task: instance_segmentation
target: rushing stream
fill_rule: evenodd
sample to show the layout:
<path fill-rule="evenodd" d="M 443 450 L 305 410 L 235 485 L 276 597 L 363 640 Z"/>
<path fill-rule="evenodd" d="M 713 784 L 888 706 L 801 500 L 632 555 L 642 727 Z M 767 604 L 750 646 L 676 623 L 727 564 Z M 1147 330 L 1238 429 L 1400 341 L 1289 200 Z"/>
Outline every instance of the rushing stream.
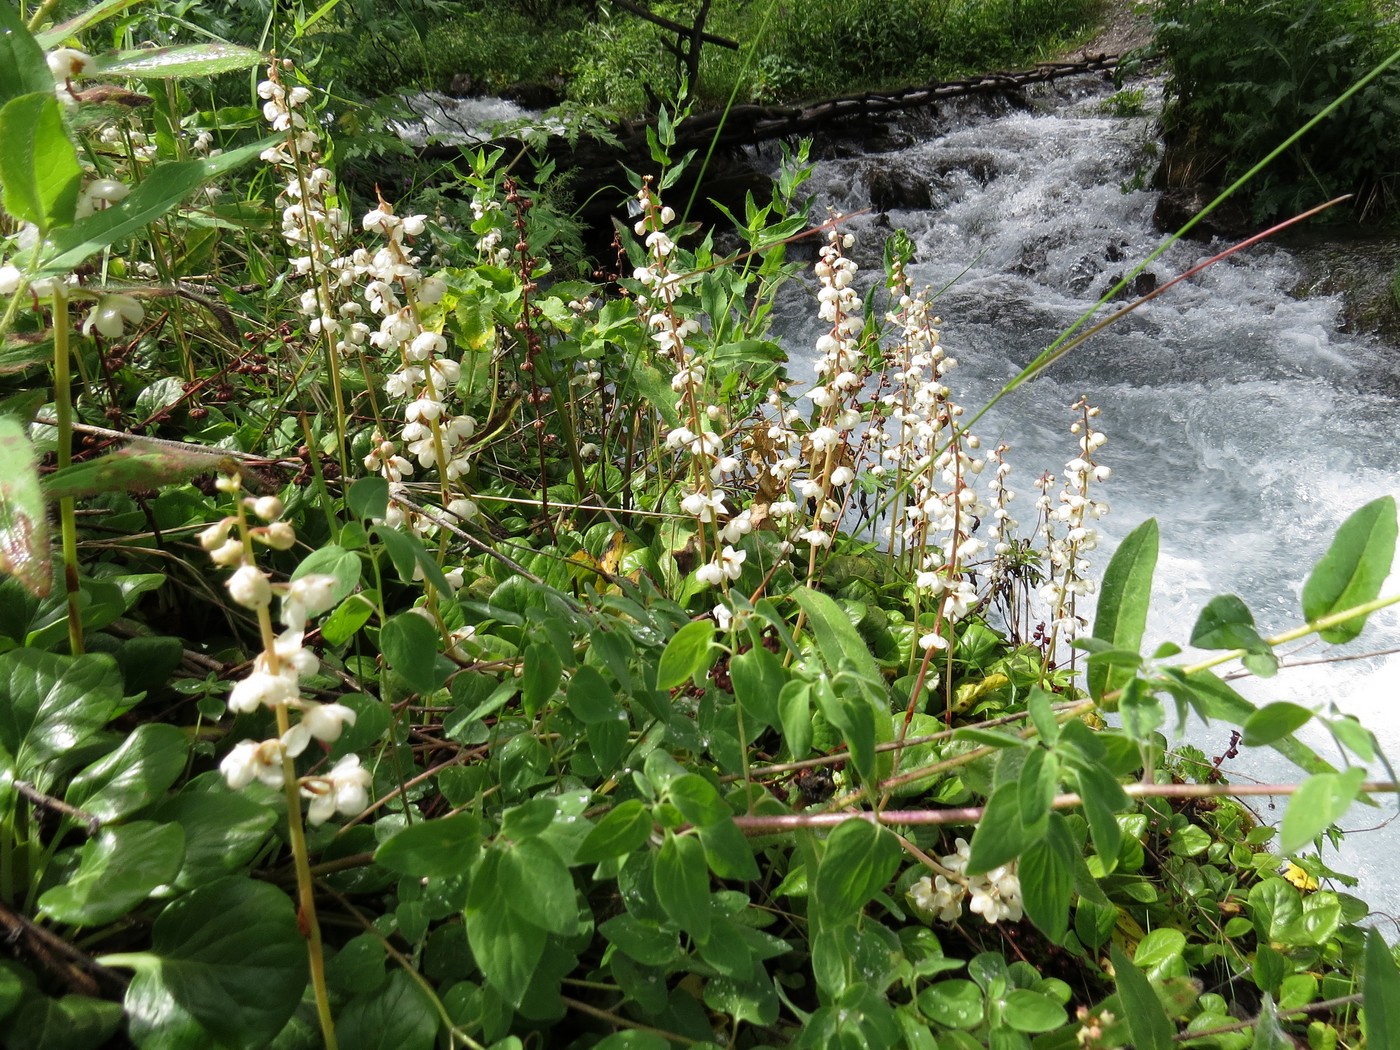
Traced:
<path fill-rule="evenodd" d="M 1262 245 L 1215 266 L 1129 315 L 995 407 L 977 426 L 983 442 L 1008 441 L 1021 522 L 1033 519 L 1034 477 L 1060 468 L 1073 451 L 1068 408 L 1082 393 L 1102 409 L 1101 426 L 1110 438 L 1099 458 L 1115 470 L 1105 489 L 1113 508 L 1094 564 L 1100 573 L 1120 538 L 1149 516 L 1159 519 L 1162 543 L 1149 626 L 1149 651 L 1158 641 L 1186 642 L 1199 608 L 1215 594 L 1236 593 L 1249 604 L 1264 636 L 1298 625 L 1301 583 L 1346 514 L 1379 495 L 1400 493 L 1400 353 L 1336 332 L 1340 303 L 1333 299 L 1293 300 L 1298 264 L 1284 251 Z M 1042 92 L 1032 109 L 946 111 L 933 131 L 901 150 L 821 161 L 810 184 L 822 205 L 847 213 L 871 207 L 870 171 L 931 185 L 932 207 L 888 212 L 888 224 L 905 229 L 918 245 L 915 283 L 939 289 L 944 342 L 961 363 L 951 376 L 955 399 L 976 409 L 1163 239 L 1150 225 L 1156 194 L 1130 186 L 1153 144 L 1152 119 L 1106 116 L 1103 87 L 1084 80 Z M 1400 654 L 1286 669 L 1271 681 L 1235 683 L 1255 702 L 1285 699 L 1324 711 L 1332 703 L 1374 729 L 1391 759 L 1400 761 Z M 1400 915 L 1400 882 L 1384 875 L 1400 842 L 1400 821 L 1381 830 L 1349 836 L 1332 866 L 1362 876 L 1360 892 L 1378 910 Z M 1362 638 L 1346 647 L 1289 649 L 1286 661 L 1400 648 L 1400 617 L 1389 611 L 1373 618 Z M 1302 775 L 1271 751 L 1224 763 L 1231 778 L 1294 781 Z M 1162 283 L 1224 247 L 1187 242 L 1176 245 L 1150 268 Z M 794 298 L 783 307 L 786 346 L 811 346 L 818 334 L 814 308 Z M 871 213 L 850 223 L 874 269 L 885 220 Z M 1227 729 L 1197 725 L 1187 735 L 1209 755 L 1220 755 L 1230 743 Z M 1395 811 L 1358 807 L 1341 823 L 1348 829 L 1373 828 Z M 1307 726 L 1300 735 L 1335 762 L 1330 737 Z M 1281 814 L 1263 802 L 1255 806 L 1265 820 Z"/>

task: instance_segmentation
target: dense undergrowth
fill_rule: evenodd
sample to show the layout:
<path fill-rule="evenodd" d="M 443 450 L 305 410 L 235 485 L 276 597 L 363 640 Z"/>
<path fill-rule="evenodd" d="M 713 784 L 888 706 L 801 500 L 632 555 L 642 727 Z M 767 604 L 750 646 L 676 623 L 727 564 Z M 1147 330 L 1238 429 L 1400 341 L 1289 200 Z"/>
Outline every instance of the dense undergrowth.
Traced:
<path fill-rule="evenodd" d="M 1244 174 L 1263 155 L 1330 104 L 1342 92 L 1400 47 L 1400 20 L 1394 5 L 1370 0 L 1271 0 L 1263 3 L 1234 0 L 1167 0 L 1151 5 L 1156 49 L 1165 60 L 1169 74 L 1164 122 L 1169 150 L 1161 177 L 1173 185 L 1202 181 L 1222 187 Z M 1251 183 L 1246 191 L 1256 219 L 1274 219 L 1293 213 L 1323 199 L 1351 193 L 1350 214 L 1364 221 L 1400 224 L 1400 68 L 1392 65 Z"/>
<path fill-rule="evenodd" d="M 313 75 L 363 95 L 386 94 L 402 89 L 447 89 L 456 77 L 485 94 L 523 82 L 550 87 L 570 102 L 592 105 L 626 118 L 655 110 L 656 100 L 676 95 L 681 65 L 670 51 L 677 35 L 620 7 L 559 0 L 514 0 L 505 4 L 403 0 L 387 5 L 344 1 L 306 31 L 305 44 Z M 704 4 L 706 32 L 739 44 L 736 50 L 714 42 L 702 45 L 696 81 L 688 85 L 692 101 L 701 108 L 719 108 L 729 101 L 782 102 L 909 84 L 1039 60 L 1091 28 L 1098 6 L 1095 0 L 877 0 L 749 3 L 738 0 Z M 218 11 L 222 36 L 258 46 L 269 16 L 263 5 L 239 3 L 201 5 Z M 647 4 L 657 15 L 689 27 L 703 8 L 699 3 Z M 312 14 L 320 5 L 297 4 L 281 17 Z"/>
<path fill-rule="evenodd" d="M 1400 971 L 1320 848 L 1351 802 L 1392 789 L 1364 781 L 1378 755 L 1372 733 L 1318 696 L 1253 707 L 1214 668 L 1272 677 L 1290 640 L 1350 641 L 1379 607 L 1397 536 L 1393 498 L 1357 510 L 1307 577 L 1296 631 L 1265 639 L 1237 597 L 1210 601 L 1187 642 L 1211 655 L 1140 651 L 1157 550 L 1156 522 L 1140 523 L 1109 561 L 1094 548 L 1112 489 L 1110 406 L 1066 405 L 1066 462 L 1047 470 L 978 441 L 927 293 L 909 278 L 907 241 L 892 237 L 883 274 L 860 272 L 840 217 L 807 214 L 802 153 L 733 223 L 743 250 L 728 256 L 666 201 L 679 170 L 668 118 L 654 134 L 658 171 L 618 205 L 618 253 L 593 279 L 567 281 L 552 270 L 563 222 L 536 187 L 507 179 L 497 156 L 477 154 L 455 174 L 458 212 L 347 198 L 337 184 L 327 98 L 290 63 L 226 44 L 90 55 L 120 4 L 102 4 L 60 26 L 0 6 L 4 341 L 0 354 L 0 820 L 0 1043 L 9 1048 L 689 1046 L 1022 1047 L 1390 1046 Z M 1188 712 L 1240 730 L 1242 746 L 1273 746 L 1301 770 L 1280 830 L 1257 824 L 1213 759 L 1165 739 Z M 823 323 L 814 381 L 796 385 L 768 322 L 777 287 L 806 280 Z M 258 67 L 257 101 L 205 105 L 197 78 Z M 1337 743 L 1329 761 L 1293 736 L 1310 722 Z M 1068 333 L 1007 386 L 1024 382 L 1073 346 Z M 789 261 L 795 237 L 820 241 L 814 267 Z"/>

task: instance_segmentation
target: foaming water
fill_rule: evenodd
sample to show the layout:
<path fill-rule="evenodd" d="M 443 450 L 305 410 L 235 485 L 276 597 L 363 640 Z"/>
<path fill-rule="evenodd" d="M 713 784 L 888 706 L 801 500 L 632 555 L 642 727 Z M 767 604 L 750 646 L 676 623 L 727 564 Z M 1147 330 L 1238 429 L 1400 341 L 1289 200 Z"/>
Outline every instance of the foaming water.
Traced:
<path fill-rule="evenodd" d="M 1119 539 L 1149 516 L 1161 524 L 1161 546 L 1147 644 L 1185 642 L 1201 606 L 1218 593 L 1244 597 L 1265 636 L 1299 625 L 1301 584 L 1346 515 L 1379 495 L 1400 495 L 1400 354 L 1372 342 L 1338 334 L 1339 301 L 1291 299 L 1300 271 L 1288 252 L 1263 244 L 1214 266 L 1142 307 L 1000 403 L 976 427 L 983 440 L 1009 442 L 1020 519 L 1032 520 L 1033 480 L 1046 469 L 1058 471 L 1074 451 L 1068 408 L 1082 393 L 1102 409 L 1100 423 L 1110 440 L 1099 456 L 1115 473 L 1103 490 L 1113 506 L 1094 565 L 1100 573 Z M 888 225 L 905 229 L 917 245 L 914 282 L 939 290 L 944 343 L 960 363 L 949 379 L 956 399 L 971 409 L 981 405 L 1163 239 L 1150 225 L 1156 194 L 1131 187 L 1154 145 L 1151 117 L 1121 119 L 1101 113 L 1101 89 L 1081 86 L 1046 93 L 1029 109 L 945 119 L 946 131 L 901 151 L 820 162 L 812 183 L 820 204 L 846 213 L 870 208 L 866 174 L 876 165 L 927 185 L 932 208 L 889 212 Z M 1321 710 L 1332 704 L 1363 719 L 1392 758 L 1400 759 L 1400 720 L 1391 711 L 1400 694 L 1400 655 L 1384 655 L 1286 670 L 1270 682 L 1235 682 L 1256 703 L 1285 699 Z M 1335 865 L 1361 874 L 1361 893 L 1379 910 L 1400 914 L 1400 885 L 1382 875 L 1400 841 L 1397 827 L 1349 837 Z M 1361 640 L 1344 647 L 1315 646 L 1285 656 L 1295 661 L 1400 648 L 1400 614 L 1390 610 L 1373 618 Z M 1149 268 L 1160 285 L 1225 247 L 1188 242 L 1175 245 Z M 1300 772 L 1268 752 L 1224 765 L 1239 778 L 1297 781 Z M 793 297 L 781 311 L 788 346 L 813 345 L 818 334 L 813 307 Z M 866 214 L 849 225 L 874 269 L 886 220 Z M 1209 755 L 1225 751 L 1229 734 L 1221 727 L 1196 727 L 1189 735 Z M 1343 823 L 1349 828 L 1371 828 L 1395 812 L 1357 807 Z M 1326 734 L 1307 727 L 1301 735 L 1334 762 L 1338 757 Z"/>
<path fill-rule="evenodd" d="M 474 144 L 487 142 L 497 135 L 501 127 L 526 120 L 539 120 L 539 112 L 524 108 L 509 100 L 492 97 L 457 98 L 435 92 L 428 92 L 406 98 L 405 103 L 418 119 L 394 125 L 394 130 L 404 141 L 416 147 L 422 147 L 431 141 L 449 144 Z M 547 130 L 562 132 L 564 126 L 543 122 Z"/>

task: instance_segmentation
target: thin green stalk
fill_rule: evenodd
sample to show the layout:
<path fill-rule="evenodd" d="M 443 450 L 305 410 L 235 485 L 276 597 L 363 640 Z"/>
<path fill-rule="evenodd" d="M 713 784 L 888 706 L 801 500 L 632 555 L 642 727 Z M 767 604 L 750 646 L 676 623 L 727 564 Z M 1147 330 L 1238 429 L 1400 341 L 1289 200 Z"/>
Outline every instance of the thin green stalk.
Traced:
<path fill-rule="evenodd" d="M 54 396 L 57 436 L 57 464 L 60 471 L 71 466 L 73 431 L 71 388 L 71 349 L 69 339 L 69 317 L 64 285 L 56 281 L 53 294 L 54 362 Z M 72 654 L 79 655 L 85 651 L 79 596 L 76 520 L 74 498 L 65 496 L 59 502 L 62 556 L 67 605 L 69 643 Z"/>

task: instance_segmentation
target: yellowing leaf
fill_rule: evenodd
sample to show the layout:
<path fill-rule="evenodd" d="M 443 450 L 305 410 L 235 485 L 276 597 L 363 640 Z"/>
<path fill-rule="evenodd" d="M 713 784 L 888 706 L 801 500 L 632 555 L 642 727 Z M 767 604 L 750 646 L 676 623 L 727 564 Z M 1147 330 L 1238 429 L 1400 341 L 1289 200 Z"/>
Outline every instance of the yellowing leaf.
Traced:
<path fill-rule="evenodd" d="M 1320 883 L 1297 864 L 1289 861 L 1281 876 L 1300 890 L 1310 892 L 1318 890 Z"/>

